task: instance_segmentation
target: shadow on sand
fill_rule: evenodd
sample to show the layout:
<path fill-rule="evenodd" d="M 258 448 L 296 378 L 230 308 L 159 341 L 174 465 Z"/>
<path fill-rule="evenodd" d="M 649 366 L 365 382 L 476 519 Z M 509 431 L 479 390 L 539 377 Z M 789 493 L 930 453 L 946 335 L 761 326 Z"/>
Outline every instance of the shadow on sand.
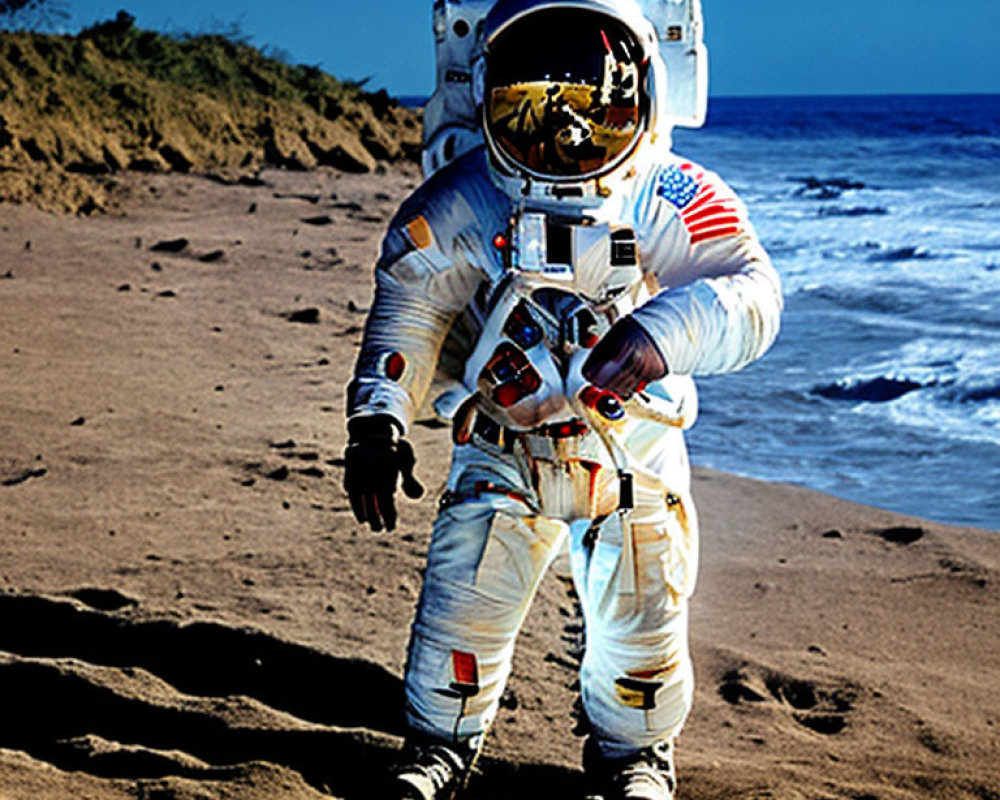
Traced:
<path fill-rule="evenodd" d="M 371 796 L 372 779 L 387 772 L 403 732 L 401 679 L 379 666 L 360 659 L 340 658 L 247 628 L 234 628 L 213 622 L 133 621 L 115 612 L 131 603 L 126 597 L 107 592 L 78 599 L 100 608 L 85 608 L 75 602 L 28 595 L 0 595 L 0 651 L 11 655 L 0 658 L 0 747 L 24 751 L 65 771 L 80 771 L 104 778 L 146 779 L 170 776 L 224 779 L 228 768 L 255 760 L 295 769 L 315 788 L 349 799 Z M 575 793 L 580 776 L 562 768 L 540 765 L 515 765 L 486 761 L 473 785 L 474 796 L 488 800 L 517 794 L 523 798 Z"/>

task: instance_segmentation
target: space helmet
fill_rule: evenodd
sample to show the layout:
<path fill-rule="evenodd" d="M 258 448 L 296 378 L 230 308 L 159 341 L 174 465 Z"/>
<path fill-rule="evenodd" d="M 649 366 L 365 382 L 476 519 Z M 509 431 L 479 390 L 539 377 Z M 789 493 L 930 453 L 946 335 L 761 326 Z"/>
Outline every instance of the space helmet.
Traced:
<path fill-rule="evenodd" d="M 521 194 L 545 193 L 566 196 L 592 194 L 583 190 L 619 175 L 642 149 L 647 149 L 659 134 L 669 142 L 669 129 L 662 130 L 666 76 L 653 27 L 634 0 L 499 0 L 486 18 L 482 41 L 483 55 L 475 81 L 481 107 L 483 130 L 493 165 L 503 177 L 522 184 Z"/>

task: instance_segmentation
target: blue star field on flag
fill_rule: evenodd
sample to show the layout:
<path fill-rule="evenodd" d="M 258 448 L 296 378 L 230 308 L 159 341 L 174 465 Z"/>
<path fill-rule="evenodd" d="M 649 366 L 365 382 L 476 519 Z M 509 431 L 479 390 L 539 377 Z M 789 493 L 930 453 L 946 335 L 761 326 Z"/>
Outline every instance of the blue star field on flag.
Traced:
<path fill-rule="evenodd" d="M 694 199 L 698 191 L 699 186 L 696 180 L 676 166 L 672 165 L 660 171 L 657 181 L 657 194 L 665 199 L 678 208 L 683 209 Z"/>

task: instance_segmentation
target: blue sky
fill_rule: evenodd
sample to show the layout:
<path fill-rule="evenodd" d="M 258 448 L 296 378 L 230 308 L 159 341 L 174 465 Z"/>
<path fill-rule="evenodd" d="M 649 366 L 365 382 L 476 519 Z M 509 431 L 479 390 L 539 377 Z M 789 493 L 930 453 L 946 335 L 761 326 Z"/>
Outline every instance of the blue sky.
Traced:
<path fill-rule="evenodd" d="M 711 92 L 715 95 L 941 93 L 1000 93 L 1000 51 L 996 33 L 1000 28 L 1000 0 L 703 0 L 711 59 Z M 385 87 L 399 96 L 429 94 L 433 81 L 433 44 L 430 30 L 431 0 L 329 0 L 324 3 L 289 0 L 263 3 L 232 0 L 130 0 L 64 0 L 76 27 L 113 17 L 121 7 L 135 15 L 142 27 L 168 31 L 213 32 L 238 23 L 254 44 L 282 49 L 297 63 L 317 64 L 340 78 L 371 78 L 370 87 Z"/>

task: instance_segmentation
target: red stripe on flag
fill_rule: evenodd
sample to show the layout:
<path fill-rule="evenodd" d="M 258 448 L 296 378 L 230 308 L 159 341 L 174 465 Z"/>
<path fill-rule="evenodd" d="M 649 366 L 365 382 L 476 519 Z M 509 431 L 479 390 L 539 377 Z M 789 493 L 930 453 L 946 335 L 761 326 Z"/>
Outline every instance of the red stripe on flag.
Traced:
<path fill-rule="evenodd" d="M 710 190 L 704 190 L 700 190 L 692 203 L 683 210 L 683 215 L 685 216 L 692 213 L 715 198 L 715 192 Z"/>
<path fill-rule="evenodd" d="M 738 235 L 742 233 L 742 229 L 736 226 L 728 226 L 730 227 L 715 228 L 704 231 L 694 235 L 691 238 L 692 245 L 713 239 Z"/>
<path fill-rule="evenodd" d="M 737 209 L 726 206 L 720 203 L 716 203 L 702 209 L 693 214 L 684 214 L 684 218 L 687 223 L 691 224 L 716 214 L 724 213 L 725 214 L 738 214 Z"/>
<path fill-rule="evenodd" d="M 698 233 L 711 228 L 723 225 L 733 225 L 738 226 L 740 222 L 739 216 L 721 216 L 692 225 L 688 226 L 689 232 L 693 234 Z"/>

